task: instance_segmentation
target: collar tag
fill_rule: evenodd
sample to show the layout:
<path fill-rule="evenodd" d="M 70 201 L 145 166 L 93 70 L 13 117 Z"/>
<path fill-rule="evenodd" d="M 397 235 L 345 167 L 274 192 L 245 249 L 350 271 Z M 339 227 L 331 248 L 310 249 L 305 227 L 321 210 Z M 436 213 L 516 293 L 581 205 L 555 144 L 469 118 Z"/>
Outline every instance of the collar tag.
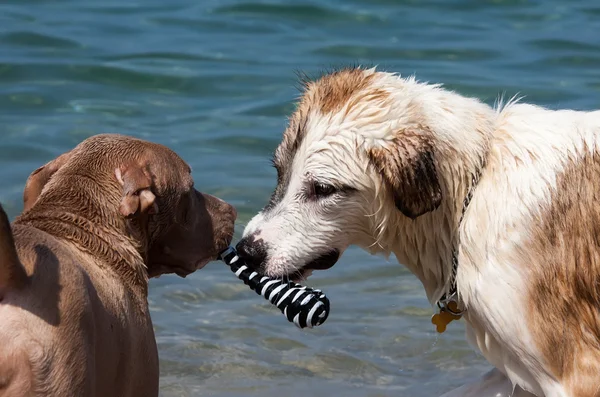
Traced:
<path fill-rule="evenodd" d="M 458 304 L 457 297 L 457 293 L 453 293 L 448 297 L 444 296 L 437 304 L 439 308 L 439 313 L 433 315 L 431 321 L 436 327 L 436 331 L 439 333 L 443 333 L 446 329 L 448 324 L 455 320 L 459 320 L 462 316 L 465 310 L 460 310 Z"/>

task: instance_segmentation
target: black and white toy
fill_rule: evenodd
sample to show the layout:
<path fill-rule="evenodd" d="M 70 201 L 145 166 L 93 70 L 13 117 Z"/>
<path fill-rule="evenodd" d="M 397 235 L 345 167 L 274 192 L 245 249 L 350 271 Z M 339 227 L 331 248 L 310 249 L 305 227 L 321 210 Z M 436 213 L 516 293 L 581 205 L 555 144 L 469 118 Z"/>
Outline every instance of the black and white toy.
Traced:
<path fill-rule="evenodd" d="M 219 258 L 223 260 L 239 278 L 254 291 L 268 300 L 274 305 L 278 307 L 288 320 L 300 328 L 311 328 L 322 324 L 328 317 L 330 306 L 329 300 L 322 291 L 306 287 L 293 282 L 260 275 L 248 267 L 238 255 L 233 247 L 229 247 L 220 254 Z"/>

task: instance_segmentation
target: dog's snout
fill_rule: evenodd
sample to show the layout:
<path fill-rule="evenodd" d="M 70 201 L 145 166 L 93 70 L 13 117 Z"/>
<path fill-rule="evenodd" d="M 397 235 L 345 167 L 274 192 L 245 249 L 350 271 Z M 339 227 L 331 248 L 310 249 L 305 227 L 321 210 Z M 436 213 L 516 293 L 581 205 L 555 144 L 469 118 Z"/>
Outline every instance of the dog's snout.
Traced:
<path fill-rule="evenodd" d="M 241 258 L 246 262 L 246 264 L 254 269 L 259 269 L 265 262 L 267 258 L 267 249 L 266 245 L 262 239 L 257 239 L 252 235 L 250 235 L 241 239 L 236 246 L 236 249 Z"/>
<path fill-rule="evenodd" d="M 219 252 L 228 247 L 232 242 L 235 226 L 235 221 L 237 217 L 237 212 L 234 206 L 215 196 L 197 191 L 196 192 L 199 201 L 204 207 L 206 211 L 204 218 L 210 222 L 210 226 L 213 234 L 214 249 Z"/>

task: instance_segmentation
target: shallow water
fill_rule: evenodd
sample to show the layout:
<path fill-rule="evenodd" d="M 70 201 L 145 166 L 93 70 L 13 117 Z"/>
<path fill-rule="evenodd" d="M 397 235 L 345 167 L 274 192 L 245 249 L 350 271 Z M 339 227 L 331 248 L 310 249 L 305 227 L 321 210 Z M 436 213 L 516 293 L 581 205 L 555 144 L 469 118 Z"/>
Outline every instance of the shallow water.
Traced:
<path fill-rule="evenodd" d="M 278 142 L 297 94 L 295 70 L 315 75 L 332 67 L 351 64 L 373 65 L 439 83 L 492 104 L 498 96 L 526 95 L 526 100 L 552 107 L 593 108 L 600 107 L 600 6 L 593 1 L 459 0 L 418 1 L 414 0 L 254 1 L 233 0 L 111 1 L 14 1 L 0 1 L 0 179 L 0 200 L 13 217 L 22 209 L 21 192 L 28 173 L 96 132 L 121 132 L 163 143 L 174 149 L 193 166 L 197 187 L 228 200 L 239 208 L 238 238 L 246 221 L 265 203 L 276 180 L 268 159 Z M 332 314 L 318 330 L 297 330 L 279 312 L 240 283 L 222 264 L 216 262 L 186 279 L 168 276 L 152 281 L 150 300 L 161 356 L 161 396 L 435 396 L 478 375 L 489 366 L 464 343 L 463 323 L 453 323 L 445 334 L 438 337 L 428 319 L 433 312 L 418 282 L 396 262 L 351 249 L 331 271 L 314 274 L 309 284 L 323 288 L 332 301 Z"/>

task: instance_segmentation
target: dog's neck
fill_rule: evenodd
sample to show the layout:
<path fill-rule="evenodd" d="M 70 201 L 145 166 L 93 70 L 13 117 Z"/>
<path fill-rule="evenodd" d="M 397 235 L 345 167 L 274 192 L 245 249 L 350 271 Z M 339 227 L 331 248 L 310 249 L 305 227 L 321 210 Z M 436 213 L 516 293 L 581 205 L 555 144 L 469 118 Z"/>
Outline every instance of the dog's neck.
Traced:
<path fill-rule="evenodd" d="M 466 98 L 445 90 L 437 89 L 421 95 L 424 120 L 432 131 L 436 142 L 436 165 L 442 190 L 442 202 L 437 209 L 412 220 L 404 216 L 398 211 L 394 214 L 396 227 L 388 232 L 391 250 L 400 262 L 408 267 L 420 280 L 425 288 L 428 299 L 433 304 L 450 289 L 453 275 L 452 258 L 454 252 L 459 250 L 459 231 L 466 197 L 473 186 L 473 178 L 481 173 L 490 149 L 491 140 L 496 128 L 497 112 L 493 108 L 474 99 Z"/>
<path fill-rule="evenodd" d="M 94 261 L 99 262 L 116 272 L 124 281 L 126 285 L 133 287 L 147 295 L 148 277 L 142 253 L 145 244 L 137 240 L 128 229 L 125 219 L 119 216 L 118 209 L 120 201 L 120 194 L 117 186 L 113 186 L 96 184 L 95 189 L 102 189 L 102 195 L 89 191 L 89 180 L 79 184 L 76 176 L 70 179 L 71 188 L 85 193 L 76 196 L 72 195 L 66 195 L 57 189 L 45 192 L 31 209 L 17 218 L 14 223 L 30 225 L 58 238 L 66 240 L 75 245 L 83 252 L 93 257 Z"/>

